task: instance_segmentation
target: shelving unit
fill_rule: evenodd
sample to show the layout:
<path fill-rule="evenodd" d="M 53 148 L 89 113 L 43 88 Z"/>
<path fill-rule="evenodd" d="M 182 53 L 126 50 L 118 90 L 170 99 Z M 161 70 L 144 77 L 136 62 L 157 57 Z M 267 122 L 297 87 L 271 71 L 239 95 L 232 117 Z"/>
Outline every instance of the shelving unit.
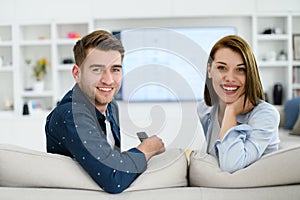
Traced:
<path fill-rule="evenodd" d="M 63 64 L 63 60 L 67 58 L 73 61 L 73 55 L 72 48 L 76 41 L 83 35 L 89 33 L 92 29 L 92 24 L 90 20 L 80 21 L 63 21 L 55 22 L 50 20 L 41 22 L 23 22 L 14 25 L 0 24 L 0 54 L 3 64 L 0 68 L 0 78 L 3 82 L 5 86 L 0 88 L 0 114 L 9 112 L 13 114 L 22 115 L 23 106 L 26 102 L 40 111 L 48 111 L 53 108 L 65 92 L 73 86 L 74 81 L 71 75 L 72 63 Z M 43 89 L 37 89 L 36 84 L 33 67 L 40 58 L 45 58 L 48 62 L 47 71 L 46 75 L 42 77 Z"/>
<path fill-rule="evenodd" d="M 14 56 L 13 58 L 14 45 L 13 40 L 14 42 L 13 33 L 13 26 L 8 24 L 0 24 L 0 57 L 1 61 L 0 66 L 0 80 L 3 80 L 5 84 L 5 88 L 4 85 L 0 87 L 0 111 L 9 111 L 13 110 L 14 100 L 14 90 L 12 89 L 14 86 Z"/>
<path fill-rule="evenodd" d="M 296 60 L 293 53 L 292 58 L 292 70 L 293 74 L 292 79 L 292 95 L 293 97 L 300 96 L 300 60 Z M 292 18 L 292 35 L 296 34 L 300 34 L 300 14 L 296 15 L 293 15 Z M 293 50 L 294 52 L 294 49 Z"/>
<path fill-rule="evenodd" d="M 288 99 L 292 97 L 292 86 L 291 79 L 292 75 L 291 64 L 292 60 L 291 37 L 291 21 L 292 23 L 291 15 L 287 13 L 281 13 L 277 14 L 258 14 L 253 16 L 252 25 L 253 23 L 253 49 L 256 56 L 260 72 L 264 90 L 270 102 L 273 103 L 273 89 L 274 85 L 280 83 L 283 87 L 283 102 Z"/>
<path fill-rule="evenodd" d="M 300 71 L 299 74 L 299 81 L 296 81 L 295 77 L 300 69 L 300 61 L 293 59 L 293 34 L 300 34 L 300 14 L 290 13 L 267 14 L 257 13 L 258 14 L 243 16 L 227 16 L 226 20 L 221 16 L 212 19 L 208 16 L 201 16 L 193 18 L 179 18 L 143 19 L 103 19 L 61 20 L 31 21 L 15 23 L 0 23 L 0 55 L 3 59 L 0 69 L 0 79 L 5 87 L 0 87 L 0 115 L 4 113 L 9 113 L 21 115 L 24 103 L 29 102 L 39 103 L 43 110 L 48 111 L 55 106 L 69 88 L 70 90 L 74 83 L 71 71 L 73 64 L 73 54 L 72 49 L 78 38 L 90 32 L 95 29 L 104 29 L 112 31 L 119 30 L 126 28 L 136 28 L 144 26 L 151 26 L 172 27 L 176 22 L 178 26 L 232 26 L 235 24 L 239 27 L 242 23 L 244 29 L 238 30 L 238 34 L 248 39 L 254 50 L 258 63 L 264 89 L 268 95 L 271 103 L 273 102 L 272 95 L 273 85 L 279 81 L 283 86 L 284 92 L 284 101 L 300 94 Z M 42 91 L 33 90 L 35 81 L 32 68 L 36 61 L 44 56 L 49 61 L 49 65 L 47 73 L 43 80 L 45 84 Z M 286 57 L 279 59 L 278 55 L 280 51 L 285 52 Z M 262 34 L 267 29 L 274 29 L 270 34 Z M 25 60 L 31 60 L 31 64 L 26 64 Z"/>

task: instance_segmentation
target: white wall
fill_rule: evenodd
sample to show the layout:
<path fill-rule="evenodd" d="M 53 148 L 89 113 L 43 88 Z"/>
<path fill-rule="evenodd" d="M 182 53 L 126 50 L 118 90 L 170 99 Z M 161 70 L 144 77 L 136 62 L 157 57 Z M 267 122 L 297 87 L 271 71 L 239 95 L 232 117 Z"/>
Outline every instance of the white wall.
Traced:
<path fill-rule="evenodd" d="M 245 1 L 235 0 L 211 0 L 207 1 L 195 0 L 115 0 L 111 1 L 107 0 L 46 0 L 0 0 L 0 23 L 12 23 L 25 21 L 56 20 L 96 19 L 95 24 L 97 27 L 101 27 L 109 29 L 132 28 L 137 28 L 147 26 L 162 26 L 166 27 L 177 26 L 186 26 L 233 25 L 237 27 L 240 35 L 244 36 L 251 43 L 252 27 L 250 19 L 252 14 L 263 12 L 300 12 L 300 0 L 249 0 Z M 163 137 L 167 145 L 194 149 L 203 144 L 203 138 L 196 114 L 196 108 L 194 102 L 178 104 L 164 103 L 159 105 L 155 104 L 133 104 L 129 107 L 125 103 L 121 103 L 120 109 L 121 129 L 126 137 L 123 141 L 124 149 L 128 148 L 132 145 L 138 144 L 138 140 L 133 134 L 137 131 L 146 130 L 150 135 L 156 133 Z M 44 125 L 45 115 L 26 117 L 18 116 L 0 116 L 0 124 L 1 128 L 0 143 L 11 143 L 37 150 L 45 150 L 45 144 Z M 191 115 L 186 115 L 187 111 Z"/>
<path fill-rule="evenodd" d="M 250 15 L 256 12 L 300 12 L 300 0 L 294 0 L 237 0 L 211 0 L 207 1 L 195 0 L 153 0 L 149 1 L 143 0 L 116 0 L 112 1 L 104 0 L 50 0 L 0 0 L 0 21 L 9 20 L 63 19 L 90 18 L 99 18 L 103 19 L 114 18 L 134 18 L 181 17 L 214 16 L 227 15 L 231 16 L 242 15 Z"/>

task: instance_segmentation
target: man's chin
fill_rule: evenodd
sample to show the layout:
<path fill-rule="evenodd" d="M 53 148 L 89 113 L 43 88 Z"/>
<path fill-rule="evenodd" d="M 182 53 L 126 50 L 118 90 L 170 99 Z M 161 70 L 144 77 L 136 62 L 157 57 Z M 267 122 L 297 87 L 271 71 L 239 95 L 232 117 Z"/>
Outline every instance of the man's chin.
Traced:
<path fill-rule="evenodd" d="M 103 105 L 110 103 L 113 99 L 113 97 L 107 97 L 109 96 L 106 97 L 96 98 L 97 103 Z"/>

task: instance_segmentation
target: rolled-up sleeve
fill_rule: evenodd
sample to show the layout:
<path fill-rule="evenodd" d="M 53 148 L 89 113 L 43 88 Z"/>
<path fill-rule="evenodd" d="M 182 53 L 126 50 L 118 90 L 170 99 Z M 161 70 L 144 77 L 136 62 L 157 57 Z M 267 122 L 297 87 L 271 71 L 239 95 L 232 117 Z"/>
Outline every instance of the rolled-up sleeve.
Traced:
<path fill-rule="evenodd" d="M 238 123 L 241 124 L 229 129 L 221 141 L 217 140 L 215 144 L 215 147 L 219 161 L 220 167 L 223 171 L 234 172 L 247 166 L 259 159 L 263 155 L 277 150 L 279 141 L 278 135 L 279 115 L 277 110 L 271 105 L 263 103 L 255 107 L 255 108 L 250 114 L 245 116 L 244 122 Z"/>

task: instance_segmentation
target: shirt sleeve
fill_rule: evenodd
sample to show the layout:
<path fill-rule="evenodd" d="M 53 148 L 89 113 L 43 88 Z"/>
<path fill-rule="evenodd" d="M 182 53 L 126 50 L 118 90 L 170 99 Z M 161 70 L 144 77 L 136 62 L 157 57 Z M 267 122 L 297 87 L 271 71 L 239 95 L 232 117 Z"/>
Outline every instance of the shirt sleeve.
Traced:
<path fill-rule="evenodd" d="M 126 189 L 141 173 L 145 171 L 147 164 L 144 154 L 135 148 L 131 149 L 126 152 L 122 152 L 112 149 L 106 140 L 106 136 L 102 132 L 100 127 L 93 114 L 88 112 L 84 107 L 76 108 L 73 107 L 73 113 L 69 112 L 65 113 L 64 121 L 67 132 L 62 135 L 63 143 L 70 153 L 100 187 L 107 192 L 112 193 L 119 193 Z"/>
<path fill-rule="evenodd" d="M 251 113 L 246 120 L 247 122 L 241 124 L 231 128 L 225 135 L 221 142 L 219 139 L 215 144 L 216 151 L 218 156 L 220 167 L 223 171 L 227 171 L 231 173 L 243 168 L 249 165 L 259 159 L 263 155 L 267 152 L 269 152 L 277 150 L 279 141 L 278 136 L 279 114 L 276 109 L 271 106 L 264 106 L 259 104 Z"/>

